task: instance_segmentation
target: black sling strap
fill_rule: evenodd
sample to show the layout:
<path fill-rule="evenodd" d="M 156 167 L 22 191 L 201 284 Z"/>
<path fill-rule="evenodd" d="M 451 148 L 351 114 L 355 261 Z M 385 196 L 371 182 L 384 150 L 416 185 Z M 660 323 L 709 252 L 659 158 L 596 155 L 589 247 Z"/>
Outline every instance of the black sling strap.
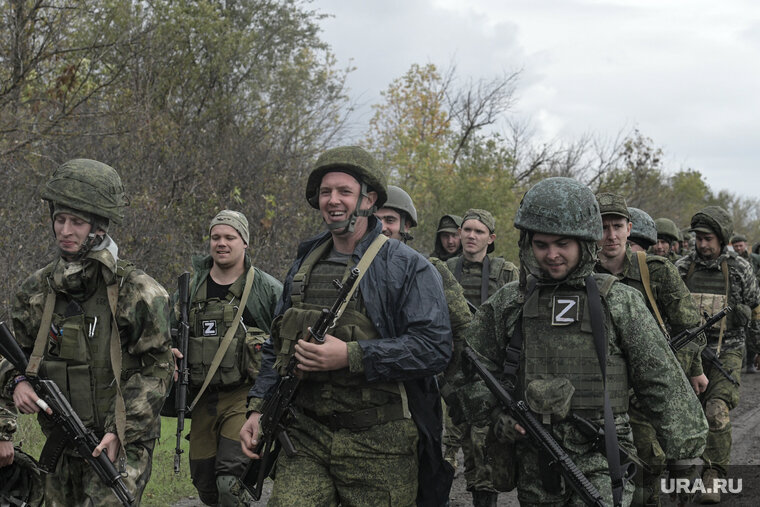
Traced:
<path fill-rule="evenodd" d="M 485 302 L 489 297 L 489 293 L 490 261 L 489 257 L 486 255 L 483 260 L 482 264 L 481 283 L 481 304 Z M 457 261 L 453 275 L 457 281 L 461 282 L 463 270 L 463 265 L 464 255 L 460 255 Z"/>

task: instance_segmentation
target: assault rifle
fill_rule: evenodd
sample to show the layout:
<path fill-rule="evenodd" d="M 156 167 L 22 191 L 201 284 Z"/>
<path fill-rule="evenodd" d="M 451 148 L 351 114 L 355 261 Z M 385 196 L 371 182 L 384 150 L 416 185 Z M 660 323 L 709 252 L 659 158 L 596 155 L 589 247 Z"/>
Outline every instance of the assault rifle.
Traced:
<path fill-rule="evenodd" d="M 275 391 L 264 403 L 259 421 L 260 439 L 254 451 L 261 459 L 251 460 L 240 479 L 240 483 L 251 495 L 253 499 L 258 501 L 261 497 L 264 479 L 270 474 L 279 453 L 282 447 L 288 456 L 294 456 L 297 452 L 286 431 L 295 416 L 291 404 L 301 380 L 301 375 L 297 369 L 298 362 L 294 355 L 290 359 Z M 335 325 L 339 310 L 347 298 L 359 275 L 359 268 L 353 268 L 347 280 L 342 284 L 337 280 L 333 280 L 333 284 L 339 291 L 337 298 L 330 309 L 323 308 L 319 318 L 309 331 L 309 340 L 320 344 L 324 342 L 327 331 Z"/>
<path fill-rule="evenodd" d="M 92 456 L 93 450 L 100 444 L 94 433 L 85 426 L 57 385 L 51 380 L 29 375 L 28 380 L 37 394 L 52 409 L 52 416 L 42 411 L 43 416 L 54 422 L 55 428 L 52 434 L 48 437 L 41 453 L 39 463 L 41 469 L 48 473 L 52 473 L 61 454 L 66 447 L 72 445 L 80 457 L 88 462 L 103 483 L 108 485 L 124 506 L 129 507 L 135 502 L 135 498 L 128 490 L 121 476 L 104 451 L 97 457 Z M 4 321 L 0 323 L 0 354 L 11 362 L 16 370 L 23 373 L 27 370 L 28 360 Z"/>
<path fill-rule="evenodd" d="M 190 299 L 189 288 L 190 276 L 189 272 L 183 272 L 178 279 L 178 284 L 180 319 L 178 324 L 177 335 L 178 348 L 182 355 L 178 363 L 178 378 L 175 384 L 175 407 L 177 420 L 176 443 L 174 461 L 174 473 L 179 475 L 182 450 L 181 443 L 187 405 L 187 395 L 189 383 L 188 351 L 189 331 L 189 309 Z"/>
<path fill-rule="evenodd" d="M 525 402 L 521 400 L 515 400 L 499 381 L 480 361 L 470 347 L 466 347 L 463 352 L 463 357 L 470 361 L 478 374 L 484 381 L 487 387 L 516 421 L 525 429 L 527 436 L 535 447 L 549 457 L 551 466 L 556 465 L 567 483 L 580 497 L 587 506 L 606 507 L 602 495 L 575 464 L 567 453 L 541 423 L 534 416 Z"/>
<path fill-rule="evenodd" d="M 672 337 L 669 343 L 671 348 L 674 352 L 678 351 L 704 331 L 719 321 L 729 313 L 732 312 L 732 307 L 727 306 L 711 317 L 705 313 L 705 322 L 698 327 L 690 330 L 684 330 L 674 337 Z"/>

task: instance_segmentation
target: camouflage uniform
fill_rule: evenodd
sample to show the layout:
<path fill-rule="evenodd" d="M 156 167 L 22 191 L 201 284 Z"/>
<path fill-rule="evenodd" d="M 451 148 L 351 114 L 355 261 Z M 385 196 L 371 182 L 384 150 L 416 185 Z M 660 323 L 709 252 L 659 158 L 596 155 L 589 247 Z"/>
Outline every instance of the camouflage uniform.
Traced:
<path fill-rule="evenodd" d="M 225 358 L 234 354 L 236 361 L 222 361 L 219 369 L 192 410 L 192 425 L 189 437 L 190 444 L 189 453 L 191 475 L 201 501 L 209 505 L 242 505 L 236 478 L 242 474 L 249 460 L 243 453 L 239 441 L 239 432 L 245 420 L 247 394 L 259 370 L 261 358 L 260 350 L 269 332 L 275 308 L 282 291 L 282 284 L 272 276 L 254 267 L 254 278 L 243 315 L 243 325 L 238 326 Z M 217 348 L 208 346 L 208 341 L 215 340 L 217 344 L 222 340 L 226 327 L 220 321 L 232 319 L 243 291 L 246 275 L 244 274 L 230 286 L 224 299 L 207 297 L 207 282 L 213 262 L 211 256 L 193 257 L 193 276 L 190 287 L 190 353 L 188 357 L 192 400 L 202 386 Z M 231 308 L 224 316 L 218 315 L 220 303 Z M 244 262 L 245 274 L 251 267 L 251 259 L 247 253 Z M 204 327 L 211 321 L 215 323 L 213 336 Z M 179 319 L 179 306 L 175 304 L 175 320 Z"/>
<path fill-rule="evenodd" d="M 646 279 L 661 319 L 661 329 L 669 336 L 674 336 L 682 331 L 699 326 L 701 319 L 689 291 L 681 279 L 675 266 L 662 257 L 633 252 L 627 244 L 621 273 L 611 273 L 599 262 L 595 268 L 596 272 L 611 274 L 621 282 L 640 291 L 650 312 L 657 320 L 658 316 L 653 309 L 645 287 Z M 641 410 L 641 406 L 636 397 L 632 395 L 629 413 L 634 441 L 639 457 L 649 469 L 639 470 L 634 479 L 636 486 L 633 504 L 638 505 L 659 505 L 660 477 L 666 469 L 665 455 L 657 439 L 657 431 Z M 675 353 L 687 378 L 703 375 L 700 352 L 705 345 L 705 336 L 701 335 Z M 645 218 L 641 209 L 635 214 L 627 207 L 623 198 L 614 194 L 605 193 L 597 195 L 603 217 L 608 214 L 630 218 L 636 228 L 634 217 L 642 222 Z M 646 276 L 642 276 L 638 255 L 645 255 Z"/>
<path fill-rule="evenodd" d="M 673 221 L 667 218 L 657 218 L 655 222 L 657 230 L 657 238 L 667 240 L 671 245 L 671 249 L 664 257 L 672 263 L 675 263 L 681 256 L 672 250 L 672 243 L 679 241 L 680 231 Z"/>
<path fill-rule="evenodd" d="M 500 376 L 504 371 L 507 345 L 520 325 L 523 339 L 514 395 L 525 400 L 535 411 L 544 401 L 541 385 L 570 382 L 570 408 L 598 424 L 603 425 L 600 369 L 592 343 L 586 298 L 586 279 L 593 272 L 597 254 L 596 240 L 602 237 L 601 220 L 593 193 L 578 182 L 565 178 L 551 178 L 537 184 L 524 197 L 514 225 L 521 229 L 520 250 L 521 264 L 529 274 L 525 288 L 515 282 L 506 285 L 481 306 L 468 330 L 467 341 L 494 374 Z M 662 433 L 658 435 L 668 459 L 693 458 L 704 448 L 706 425 L 699 403 L 638 292 L 604 275 L 593 275 L 601 289 L 608 352 L 607 383 L 619 445 L 635 455 L 627 411 L 629 385 L 642 403 L 642 410 Z M 607 458 L 570 420 L 558 415 L 555 407 L 547 407 L 544 419 L 555 413 L 551 428 L 556 438 L 579 468 L 602 494 L 606 504 L 613 505 Z M 519 437 L 515 442 L 514 457 L 520 505 L 580 505 L 580 498 L 566 485 L 552 492 L 545 488 L 541 473 L 549 468 L 540 459 L 531 443 Z M 563 280 L 556 280 L 543 273 L 533 253 L 531 239 L 534 231 L 576 239 L 580 247 L 580 262 Z M 462 377 L 452 412 L 480 424 L 495 423 L 503 418 L 503 411 L 480 379 Z M 552 300 L 577 297 L 577 312 L 553 312 Z M 630 504 L 633 487 L 627 484 L 623 496 L 623 505 Z M 561 316 L 565 325 L 551 325 Z M 527 288 L 536 280 L 534 290 Z"/>
<path fill-rule="evenodd" d="M 31 352 L 39 329 L 45 328 L 47 340 L 39 374 L 56 382 L 84 423 L 101 439 L 106 432 L 119 435 L 126 461 L 124 481 L 138 503 L 151 473 L 151 458 L 155 440 L 160 434 L 160 411 L 173 368 L 169 327 L 169 297 L 165 290 L 151 277 L 117 257 L 117 245 L 106 234 L 102 242 L 82 250 L 78 260 L 68 261 L 60 257 L 27 278 L 13 300 L 11 314 L 16 339 L 27 353 Z M 63 205 L 65 211 L 90 217 L 90 223 L 108 228 L 108 219 L 121 223 L 123 189 L 114 169 L 98 162 L 81 159 L 70 161 L 58 168 L 43 192 L 43 198 L 51 202 L 51 215 Z M 122 505 L 86 462 L 68 447 L 61 457 L 54 472 L 45 476 L 46 505 Z M 108 348 L 114 317 L 118 323 L 122 364 L 120 384 L 126 411 L 123 439 L 119 434 L 122 423 L 116 413 L 118 395 Z M 56 297 L 51 322 L 42 322 L 43 307 L 49 294 Z M 119 287 L 115 316 L 111 316 L 107 293 L 107 287 Z M 113 208 L 101 208 L 103 195 L 112 192 L 117 197 Z M 49 436 L 53 430 L 52 422 L 40 415 L 39 421 L 44 433 Z M 105 183 L 115 185 L 103 190 Z"/>
<path fill-rule="evenodd" d="M 744 352 L 745 340 L 749 351 L 757 351 L 760 340 L 760 288 L 749 263 L 734 252 L 725 248 L 731 234 L 732 222 L 727 212 L 717 206 L 709 206 L 693 216 L 691 230 L 712 233 L 720 240 L 722 251 L 716 259 L 709 260 L 702 258 L 696 250 L 676 263 L 679 272 L 701 310 L 712 314 L 726 304 L 735 309 L 723 321 L 707 331 L 707 346 L 716 352 L 727 371 L 739 381 Z M 701 398 L 710 428 L 706 449 L 702 457 L 706 464 L 706 472 L 725 478 L 730 458 L 731 442 L 731 427 L 729 412 L 739 403 L 739 388 L 730 382 L 709 364 L 703 364 L 710 383 Z"/>

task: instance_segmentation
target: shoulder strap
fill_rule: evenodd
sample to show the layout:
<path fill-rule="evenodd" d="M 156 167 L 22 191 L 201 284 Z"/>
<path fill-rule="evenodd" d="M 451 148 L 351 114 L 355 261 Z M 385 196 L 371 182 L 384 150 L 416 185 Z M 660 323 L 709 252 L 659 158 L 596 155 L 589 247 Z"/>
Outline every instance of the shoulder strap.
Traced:
<path fill-rule="evenodd" d="M 726 301 L 728 301 L 730 294 L 730 280 L 727 260 L 725 258 L 721 263 L 721 269 L 724 279 L 726 297 Z M 725 331 L 727 319 L 723 318 L 720 322 L 720 326 L 718 342 L 716 351 L 716 355 L 720 357 L 720 353 L 722 344 L 722 339 Z"/>
<path fill-rule="evenodd" d="M 49 333 L 52 320 L 52 316 L 56 300 L 56 292 L 50 287 L 47 295 L 40 324 L 32 353 L 29 360 L 25 374 L 32 376 L 37 376 L 43 358 L 45 346 L 47 342 L 47 337 Z"/>
<path fill-rule="evenodd" d="M 114 282 L 107 287 L 107 292 L 110 310 L 111 310 L 111 321 L 110 356 L 116 389 L 115 402 L 115 423 L 117 432 L 117 436 L 120 442 L 119 457 L 119 470 L 125 470 L 126 462 L 126 454 L 125 450 L 126 442 L 126 408 L 121 385 L 122 358 L 121 351 L 121 342 L 116 315 L 119 289 L 120 284 Z"/>
<path fill-rule="evenodd" d="M 205 391 L 218 368 L 236 332 L 246 306 L 247 299 L 253 284 L 254 276 L 254 268 L 252 265 L 247 272 L 244 288 L 233 323 L 227 330 L 223 339 L 213 358 L 207 375 L 204 380 L 204 382 L 188 409 L 191 411 Z"/>
<path fill-rule="evenodd" d="M 490 264 L 490 260 L 487 254 L 483 259 L 482 265 L 481 280 L 481 306 L 488 299 L 489 295 Z"/>
<path fill-rule="evenodd" d="M 461 256 L 458 256 L 454 271 L 453 273 L 455 278 L 458 282 L 461 282 L 461 280 L 463 269 L 463 255 L 459 255 Z"/>
<path fill-rule="evenodd" d="M 636 253 L 641 276 L 641 280 L 645 290 L 646 295 L 653 310 L 654 314 L 661 329 L 668 340 L 670 337 L 654 297 L 651 288 L 651 281 L 648 266 L 646 260 L 646 253 L 640 251 Z"/>
<path fill-rule="evenodd" d="M 359 270 L 359 274 L 349 293 L 343 303 L 339 308 L 336 314 L 335 321 L 340 317 L 351 299 L 355 291 L 359 286 L 360 281 L 366 272 L 369 266 L 373 261 L 379 251 L 388 239 L 388 237 L 380 233 L 373 241 L 363 255 L 359 262 L 356 266 Z M 343 282 L 348 278 L 349 272 L 347 272 Z"/>

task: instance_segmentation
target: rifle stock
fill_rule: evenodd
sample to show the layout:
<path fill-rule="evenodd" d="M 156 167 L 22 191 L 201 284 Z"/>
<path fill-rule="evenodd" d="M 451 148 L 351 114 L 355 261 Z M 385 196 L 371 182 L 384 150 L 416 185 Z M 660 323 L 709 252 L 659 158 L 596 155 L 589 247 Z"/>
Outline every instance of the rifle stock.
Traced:
<path fill-rule="evenodd" d="M 483 380 L 488 388 L 511 415 L 525 430 L 530 441 L 539 452 L 546 453 L 551 463 L 556 465 L 569 486 L 579 495 L 586 505 L 597 507 L 605 507 L 602 495 L 575 464 L 567 453 L 548 431 L 533 415 L 525 402 L 520 400 L 515 400 L 499 381 L 480 361 L 475 353 L 470 347 L 466 347 L 463 352 L 463 357 L 470 361 L 476 372 Z"/>
<path fill-rule="evenodd" d="M 127 488 L 121 476 L 104 451 L 97 458 L 92 456 L 92 452 L 99 443 L 94 433 L 85 426 L 57 385 L 51 380 L 29 375 L 28 379 L 38 396 L 48 404 L 53 413 L 49 415 L 42 410 L 43 416 L 52 420 L 57 428 L 56 439 L 51 435 L 45 445 L 48 455 L 44 450 L 39 462 L 47 473 L 52 473 L 60 455 L 66 445 L 72 445 L 80 457 L 89 463 L 103 483 L 109 487 L 125 507 L 131 506 L 135 501 L 134 497 Z M 23 373 L 27 370 L 28 360 L 4 321 L 0 323 L 0 354 L 11 362 L 16 370 Z M 66 441 L 55 441 L 62 436 Z"/>
<path fill-rule="evenodd" d="M 259 500 L 262 493 L 264 480 L 270 474 L 280 450 L 284 449 L 287 455 L 291 456 L 298 453 L 286 431 L 295 416 L 291 404 L 296 394 L 301 378 L 297 371 L 298 360 L 292 355 L 273 395 L 264 402 L 259 422 L 260 436 L 257 445 L 253 452 L 261 458 L 250 461 L 239 481 L 242 487 L 247 490 L 254 500 Z M 328 330 L 334 326 L 340 308 L 347 298 L 359 276 L 359 268 L 353 268 L 348 278 L 343 284 L 334 279 L 333 284 L 340 290 L 330 310 L 324 307 L 317 321 L 310 329 L 310 339 L 317 343 L 323 343 Z"/>
<path fill-rule="evenodd" d="M 181 442 L 187 405 L 187 394 L 189 383 L 188 351 L 189 331 L 189 317 L 190 291 L 189 287 L 190 277 L 190 272 L 183 272 L 178 279 L 178 286 L 180 317 L 177 330 L 178 348 L 182 355 L 178 365 L 178 377 L 175 389 L 175 406 L 177 422 L 176 442 L 174 460 L 174 473 L 179 475 L 182 452 Z"/>

